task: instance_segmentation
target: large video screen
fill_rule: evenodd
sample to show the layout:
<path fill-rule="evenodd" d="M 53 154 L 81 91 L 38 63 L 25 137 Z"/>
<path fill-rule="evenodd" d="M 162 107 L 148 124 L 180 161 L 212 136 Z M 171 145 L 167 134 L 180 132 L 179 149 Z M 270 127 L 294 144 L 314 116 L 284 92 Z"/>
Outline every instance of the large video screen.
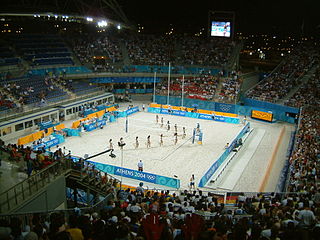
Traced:
<path fill-rule="evenodd" d="M 232 36 L 231 35 L 231 24 L 232 23 L 228 22 L 212 21 L 211 28 L 211 36 L 228 37 Z"/>
<path fill-rule="evenodd" d="M 272 122 L 273 118 L 273 114 L 270 112 L 265 112 L 256 110 L 252 110 L 252 112 L 251 117 L 257 119 L 266 121 L 271 122 Z"/>

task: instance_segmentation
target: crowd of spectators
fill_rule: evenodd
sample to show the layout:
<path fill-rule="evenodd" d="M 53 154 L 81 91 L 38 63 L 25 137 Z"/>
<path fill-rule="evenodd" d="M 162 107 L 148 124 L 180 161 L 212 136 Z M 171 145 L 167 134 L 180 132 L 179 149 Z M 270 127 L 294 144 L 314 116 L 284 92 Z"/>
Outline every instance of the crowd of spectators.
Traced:
<path fill-rule="evenodd" d="M 194 37 L 189 37 L 187 38 L 181 38 L 180 42 L 182 50 L 182 55 L 180 61 L 182 64 L 191 65 L 213 66 L 220 67 L 225 67 L 228 62 L 231 55 L 234 43 L 228 39 L 217 39 L 219 40 L 213 38 L 209 39 L 205 39 Z"/>
<path fill-rule="evenodd" d="M 287 58 L 266 78 L 247 93 L 247 97 L 253 98 L 264 101 L 275 102 L 283 98 L 295 87 L 301 84 L 301 79 L 314 65 L 316 61 L 317 54 L 315 49 L 311 47 L 307 46 L 300 46 Z"/>
<path fill-rule="evenodd" d="M 12 144 L 8 144 L 6 145 L 2 142 L 0 151 L 7 154 L 7 158 L 18 166 L 20 172 L 24 172 L 29 176 L 38 171 L 57 161 L 61 161 L 64 154 L 61 148 L 60 148 L 55 151 L 50 152 L 45 150 L 41 148 L 37 150 L 31 146 L 27 146 Z M 33 146 L 36 146 L 37 144 L 41 144 L 41 139 L 33 143 Z M 2 152 L 1 156 L 3 159 L 5 155 Z"/>
<path fill-rule="evenodd" d="M 309 240 L 318 239 L 320 231 L 319 216 L 319 200 L 310 194 L 294 194 L 281 198 L 281 194 L 258 194 L 250 197 L 240 194 L 235 207 L 227 207 L 219 200 L 221 196 L 200 191 L 184 191 L 177 194 L 166 191 L 146 191 L 141 183 L 136 189 L 128 189 L 117 191 L 118 200 L 109 200 L 100 211 L 91 210 L 81 211 L 78 207 L 67 217 L 62 213 L 54 213 L 47 215 L 34 214 L 29 224 L 22 229 L 21 221 L 17 218 L 11 218 L 9 222 L 4 220 L 0 221 L 0 233 L 3 239 L 50 239 L 54 240 L 67 239 L 74 240 L 79 239 L 90 240 L 110 239 L 123 240 L 127 239 L 146 240 L 187 240 L 191 239 L 200 240 L 244 240 L 248 239 L 266 240 L 270 239 L 287 240 Z M 9 238 L 10 234 L 14 238 Z"/>
<path fill-rule="evenodd" d="M 16 104 L 16 108 L 22 106 L 26 104 L 32 103 L 34 98 L 36 98 L 38 102 L 42 103 L 43 105 L 46 101 L 46 96 L 47 96 L 49 92 L 55 91 L 55 88 L 53 82 L 56 78 L 49 77 L 47 76 L 43 78 L 39 78 L 36 80 L 29 79 L 29 81 L 26 81 L 26 79 L 17 79 L 16 81 L 12 81 L 4 82 L 2 85 L 3 89 L 5 90 L 12 96 L 17 100 L 18 104 Z"/>
<path fill-rule="evenodd" d="M 213 100 L 215 95 L 219 80 L 219 76 L 215 76 L 203 74 L 203 75 L 191 77 L 185 77 L 183 90 L 184 92 L 184 96 L 190 98 L 206 100 Z M 182 88 L 182 81 L 183 83 L 182 77 L 178 78 L 171 79 L 170 86 L 170 95 L 177 96 L 181 96 Z M 168 90 L 168 84 L 166 79 L 164 79 L 159 83 L 157 84 L 156 89 L 156 93 L 162 95 L 166 95 Z"/>
<path fill-rule="evenodd" d="M 318 106 L 305 106 L 301 114 L 300 126 L 296 135 L 296 144 L 295 149 L 290 160 L 291 166 L 290 177 L 290 181 L 288 190 L 292 192 L 306 192 L 315 196 L 318 198 L 320 196 L 319 189 L 319 184 L 318 180 L 320 176 L 319 168 L 320 152 L 320 112 Z"/>
<path fill-rule="evenodd" d="M 121 48 L 119 43 L 120 39 L 117 39 L 112 36 L 103 36 L 99 37 L 86 35 L 88 36 L 79 36 L 73 39 L 73 50 L 78 58 L 80 60 L 81 64 L 92 63 L 94 64 L 94 68 L 97 70 L 105 66 L 95 62 L 95 57 L 99 58 L 104 57 L 103 59 L 107 62 L 112 64 L 120 62 L 123 60 Z"/>
<path fill-rule="evenodd" d="M 238 95 L 240 91 L 241 85 L 241 80 L 240 75 L 238 72 L 234 71 L 232 71 L 228 77 L 222 78 L 222 84 L 221 89 L 219 93 L 218 99 L 224 102 L 234 102 Z"/>
<path fill-rule="evenodd" d="M 17 105 L 14 103 L 14 99 L 8 94 L 3 90 L 0 90 L 0 107 L 3 107 L 3 110 L 9 109 L 11 108 L 13 108 Z"/>
<path fill-rule="evenodd" d="M 131 64 L 138 65 L 162 65 L 167 64 L 173 59 L 174 49 L 175 43 L 173 39 L 168 37 L 158 37 L 151 35 L 138 35 L 136 36 L 132 36 L 125 39 L 125 43 L 129 58 L 131 60 Z"/>
<path fill-rule="evenodd" d="M 316 71 L 315 72 L 298 90 L 291 98 L 285 101 L 285 104 L 294 107 L 301 107 L 305 105 L 309 105 L 320 106 L 320 67 L 317 67 Z"/>
<path fill-rule="evenodd" d="M 129 60 L 132 65 L 156 65 L 161 66 L 166 65 L 170 62 L 177 65 L 205 66 L 224 67 L 229 62 L 234 43 L 227 39 L 204 39 L 199 37 L 181 36 L 169 36 L 171 35 L 161 36 L 139 34 L 138 35 L 122 36 L 104 36 L 100 37 L 92 36 L 82 36 L 78 37 L 73 40 L 73 49 L 81 63 L 81 64 L 92 63 L 94 71 L 108 71 L 113 72 L 124 71 L 127 69 L 117 65 L 124 62 L 125 58 L 122 54 L 121 43 L 124 43 L 125 50 L 127 51 Z M 102 56 L 107 57 L 106 61 L 99 61 L 93 57 L 98 58 Z"/>

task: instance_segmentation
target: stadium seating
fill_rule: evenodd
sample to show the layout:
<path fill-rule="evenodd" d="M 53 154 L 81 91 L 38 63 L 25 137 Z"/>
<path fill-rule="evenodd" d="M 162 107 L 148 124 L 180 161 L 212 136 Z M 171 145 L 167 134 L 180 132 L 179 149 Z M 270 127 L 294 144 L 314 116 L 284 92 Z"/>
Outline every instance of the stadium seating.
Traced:
<path fill-rule="evenodd" d="M 94 69 L 98 70 L 99 64 L 94 62 L 95 58 L 93 57 L 105 57 L 106 62 L 117 63 L 122 61 L 122 54 L 119 43 L 119 39 L 116 39 L 112 36 L 91 36 L 85 35 L 87 36 L 78 36 L 72 39 L 73 45 L 73 50 L 78 58 L 82 64 L 90 63 L 95 65 Z"/>
<path fill-rule="evenodd" d="M 301 107 L 307 105 L 309 105 L 320 106 L 320 90 L 319 92 L 320 86 L 320 68 L 318 65 L 317 68 L 314 74 L 308 81 L 304 83 L 292 97 L 285 101 L 285 104 L 289 106 L 297 107 Z"/>
<path fill-rule="evenodd" d="M 317 54 L 316 50 L 311 46 L 301 45 L 286 59 L 266 78 L 258 84 L 253 88 L 248 91 L 247 95 L 248 97 L 264 101 L 275 102 L 279 100 L 284 98 L 289 92 L 300 84 L 302 76 L 309 71 L 314 64 Z"/>
<path fill-rule="evenodd" d="M 64 87 L 77 95 L 82 95 L 96 92 L 100 89 L 98 87 L 86 81 L 77 80 L 73 80 L 69 79 L 70 80 L 65 80 L 62 78 L 60 78 L 59 81 L 60 84 L 64 86 Z"/>
<path fill-rule="evenodd" d="M 22 104 L 31 104 L 39 102 L 46 102 L 46 100 L 54 101 L 66 99 L 68 97 L 65 92 L 58 88 L 53 86 L 53 83 L 47 78 L 39 76 L 34 76 L 30 77 L 26 77 L 7 80 L 2 82 L 2 87 L 10 93 Z"/>
<path fill-rule="evenodd" d="M 25 34 L 21 35 L 18 35 L 10 39 L 14 45 L 17 52 L 27 61 L 33 66 L 50 65 L 55 65 L 59 64 L 68 65 L 73 65 L 74 63 L 71 56 L 71 53 L 67 46 L 61 38 L 57 35 L 52 35 L 30 34 Z"/>
<path fill-rule="evenodd" d="M 217 89 L 219 81 L 219 77 L 207 75 L 203 75 L 195 77 L 186 77 L 184 83 L 184 91 L 185 97 L 196 99 L 205 100 L 213 100 L 216 93 L 216 89 Z M 172 79 L 170 86 L 170 94 L 177 96 L 181 96 L 182 86 L 182 78 Z M 156 93 L 162 95 L 166 95 L 168 86 L 166 78 L 161 81 L 163 82 L 158 83 L 156 87 Z"/>

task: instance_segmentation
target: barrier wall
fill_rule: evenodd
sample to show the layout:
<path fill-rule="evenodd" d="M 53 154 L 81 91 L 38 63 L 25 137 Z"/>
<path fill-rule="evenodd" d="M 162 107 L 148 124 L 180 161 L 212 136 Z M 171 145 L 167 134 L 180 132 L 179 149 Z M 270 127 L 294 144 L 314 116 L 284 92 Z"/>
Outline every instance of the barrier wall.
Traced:
<path fill-rule="evenodd" d="M 116 109 L 113 105 L 113 107 L 110 107 L 103 110 L 92 113 L 88 115 L 86 116 L 88 117 L 83 118 L 73 122 L 72 125 L 72 127 L 73 129 L 78 128 L 79 124 L 80 126 L 80 121 L 82 122 L 88 120 L 89 120 L 96 117 L 99 118 L 103 116 L 106 111 L 112 112 L 117 110 Z"/>
<path fill-rule="evenodd" d="M 194 74 L 209 73 L 209 71 L 211 75 L 215 75 L 219 73 L 219 69 L 203 67 L 193 67 L 175 66 L 171 66 L 171 73 L 174 74 Z M 145 72 L 150 73 L 154 72 L 161 73 L 168 73 L 169 67 L 167 66 L 162 66 L 152 65 L 154 66 L 146 65 L 132 65 L 124 67 L 124 71 L 127 72 Z"/>
<path fill-rule="evenodd" d="M 19 138 L 17 142 L 18 145 L 24 145 L 32 142 L 44 137 L 51 135 L 54 131 L 53 132 L 53 127 L 49 128 L 46 131 L 42 130 L 26 136 Z M 56 130 L 61 130 L 65 128 L 65 126 L 64 124 L 60 124 L 55 126 Z"/>
<path fill-rule="evenodd" d="M 83 66 L 78 66 L 76 67 L 59 67 L 47 68 L 37 69 L 33 69 L 26 75 L 43 75 L 50 74 L 54 73 L 55 75 L 59 74 L 62 75 L 64 71 L 67 74 L 73 74 L 88 73 L 92 72 L 91 70 Z"/>
<path fill-rule="evenodd" d="M 193 109 L 195 105 L 199 109 L 203 109 L 217 112 L 232 113 L 242 115 L 251 116 L 252 109 L 253 110 L 268 112 L 272 112 L 275 120 L 282 121 L 290 123 L 295 123 L 296 119 L 288 115 L 289 113 L 295 114 L 299 114 L 299 109 L 291 107 L 265 102 L 247 98 L 243 98 L 244 105 L 236 105 L 232 104 L 220 103 L 209 101 L 200 100 L 185 98 L 184 101 L 184 106 L 188 107 Z M 181 106 L 181 97 L 169 97 L 169 104 L 176 106 Z M 167 104 L 167 96 L 161 96 L 157 95 L 155 101 L 159 104 Z"/>
<path fill-rule="evenodd" d="M 118 94 L 123 94 L 127 92 L 133 94 L 138 94 L 153 93 L 153 89 L 113 89 L 113 93 Z"/>
<path fill-rule="evenodd" d="M 170 106 L 172 110 L 182 110 L 180 111 L 187 110 L 190 114 L 194 109 L 194 107 L 182 107 L 179 105 L 173 106 L 175 105 L 164 105 L 155 103 L 151 103 L 149 106 L 149 107 L 163 109 L 168 109 Z M 213 114 L 221 116 L 231 117 L 235 118 L 239 116 L 238 115 L 233 113 L 229 113 L 213 111 L 211 110 L 199 109 L 199 106 L 197 109 L 197 113 L 206 114 L 212 115 Z"/>
<path fill-rule="evenodd" d="M 91 77 L 90 82 L 95 83 L 154 83 L 154 77 L 95 77 L 97 78 L 92 78 Z M 158 77 L 156 77 L 156 81 L 157 83 L 160 82 L 160 78 Z"/>
<path fill-rule="evenodd" d="M 166 108 L 157 108 L 149 107 L 148 110 L 148 112 L 163 114 L 175 115 L 178 116 L 189 117 L 193 118 L 209 120 L 214 121 L 224 122 L 228 123 L 239 124 L 240 122 L 239 118 L 215 115 L 214 120 L 212 114 L 207 114 L 195 112 L 184 111 L 180 110 L 174 110 L 173 108 L 169 114 L 169 110 Z"/>
<path fill-rule="evenodd" d="M 55 137 L 54 138 L 50 140 L 39 145 L 33 146 L 34 151 L 35 150 L 42 149 L 42 148 L 47 149 L 60 144 L 64 142 L 65 142 L 65 140 L 63 136 L 58 134 L 51 134 Z"/>
<path fill-rule="evenodd" d="M 288 176 L 290 164 L 290 158 L 293 151 L 294 144 L 295 140 L 296 131 L 293 131 L 291 134 L 289 143 L 286 156 L 286 160 L 283 167 L 281 171 L 276 189 L 277 192 L 281 192 L 285 191 L 285 184 Z"/>
<path fill-rule="evenodd" d="M 200 180 L 199 185 L 199 187 L 204 187 L 208 182 L 213 175 L 227 158 L 232 150 L 233 150 L 238 140 L 239 139 L 243 137 L 250 129 L 250 123 L 247 123 L 239 133 L 229 146 L 222 154 L 212 165 L 205 174 Z"/>
<path fill-rule="evenodd" d="M 155 184 L 177 189 L 180 188 L 180 181 L 179 179 L 167 177 L 150 173 L 138 171 L 130 169 L 115 166 L 111 165 L 94 162 L 88 161 L 93 164 L 94 164 L 97 169 L 106 173 L 114 175 L 120 176 L 137 180 L 141 181 L 148 182 Z"/>
<path fill-rule="evenodd" d="M 187 98 L 184 98 L 184 107 L 186 107 L 194 109 L 194 105 L 195 107 L 196 105 L 197 109 L 201 109 L 219 112 L 230 113 L 236 114 L 236 109 L 234 104 L 230 104 L 214 102 Z M 181 106 L 182 102 L 180 97 L 170 97 L 169 100 L 169 104 L 175 106 Z M 156 95 L 155 102 L 159 104 L 167 104 L 167 96 L 162 96 Z"/>
<path fill-rule="evenodd" d="M 273 103 L 260 101 L 255 99 L 243 98 L 242 100 L 244 104 L 244 106 L 238 105 L 236 107 L 236 112 L 240 115 L 244 115 L 251 116 L 251 112 L 252 110 L 256 110 L 268 112 L 272 112 L 274 116 L 273 116 L 275 120 L 282 121 L 291 123 L 295 123 L 296 119 L 293 117 L 291 117 L 287 114 L 299 114 L 299 110 L 298 108 L 290 107 Z"/>

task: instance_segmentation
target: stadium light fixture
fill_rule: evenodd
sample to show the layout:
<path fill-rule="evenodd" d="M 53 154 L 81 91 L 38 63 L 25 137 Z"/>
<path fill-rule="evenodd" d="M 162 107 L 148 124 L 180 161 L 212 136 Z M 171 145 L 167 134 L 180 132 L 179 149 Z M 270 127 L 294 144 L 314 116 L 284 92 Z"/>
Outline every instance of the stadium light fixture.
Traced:
<path fill-rule="evenodd" d="M 104 27 L 108 26 L 108 25 L 107 21 L 103 20 L 98 22 L 97 23 L 98 27 Z"/>

